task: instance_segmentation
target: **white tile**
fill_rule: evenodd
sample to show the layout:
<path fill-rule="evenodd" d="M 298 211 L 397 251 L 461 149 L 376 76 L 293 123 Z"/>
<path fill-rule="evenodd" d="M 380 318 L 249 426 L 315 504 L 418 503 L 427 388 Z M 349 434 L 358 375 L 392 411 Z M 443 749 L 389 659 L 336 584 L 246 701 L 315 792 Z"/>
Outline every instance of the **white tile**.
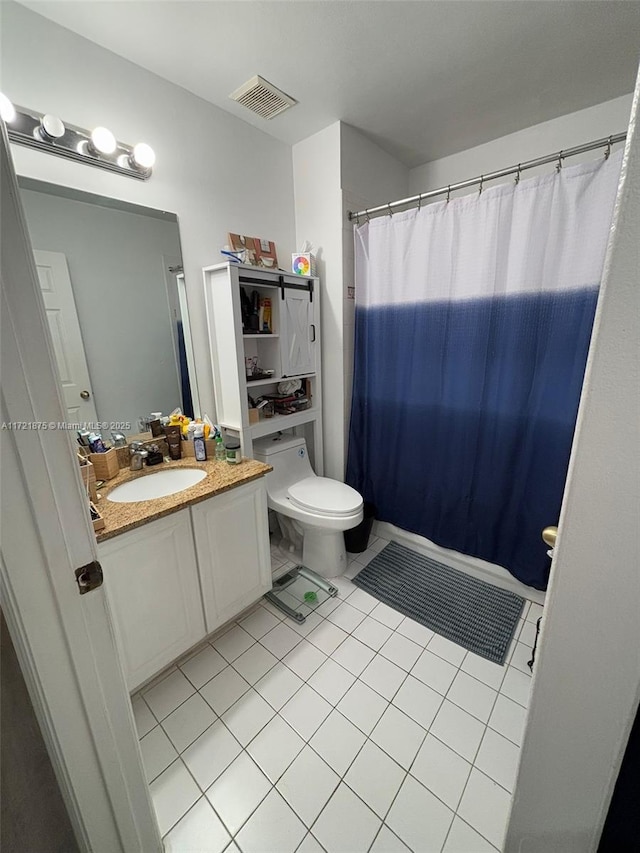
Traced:
<path fill-rule="evenodd" d="M 232 841 L 230 845 L 225 849 L 224 853 L 242 853 L 242 852 L 238 846 Z"/>
<path fill-rule="evenodd" d="M 494 847 L 460 818 L 456 816 L 453 822 L 442 853 L 497 853 L 496 848 Z"/>
<path fill-rule="evenodd" d="M 305 621 L 301 623 L 291 619 L 288 623 L 293 630 L 304 638 L 323 622 L 323 617 L 315 611 L 308 607 L 307 605 L 301 604 L 297 610 L 305 615 Z"/>
<path fill-rule="evenodd" d="M 381 825 L 380 819 L 342 782 L 313 826 L 313 833 L 324 847 L 332 853 L 355 853 L 355 851 L 366 851 L 373 841 Z"/>
<path fill-rule="evenodd" d="M 377 554 L 385 548 L 389 544 L 389 540 L 384 539 L 379 537 L 371 536 L 369 542 L 367 550 L 372 551 Z"/>
<path fill-rule="evenodd" d="M 233 667 L 248 683 L 253 685 L 278 663 L 278 659 L 260 644 L 256 643 L 234 661 Z"/>
<path fill-rule="evenodd" d="M 531 661 L 532 652 L 531 647 L 521 642 L 517 642 L 509 661 L 509 665 L 515 667 L 529 676 L 531 676 L 532 672 L 528 665 L 528 661 Z"/>
<path fill-rule="evenodd" d="M 349 766 L 365 742 L 366 736 L 339 712 L 334 710 L 326 719 L 312 738 L 309 743 L 327 763 L 335 771 L 342 777 Z"/>
<path fill-rule="evenodd" d="M 464 672 L 459 670 L 447 694 L 447 699 L 465 710 L 483 722 L 487 723 L 498 694 L 496 691 Z"/>
<path fill-rule="evenodd" d="M 294 853 L 307 831 L 304 825 L 274 788 L 268 795 L 237 835 L 236 840 L 243 853 L 272 853 Z"/>
<path fill-rule="evenodd" d="M 178 754 L 161 727 L 158 726 L 140 740 L 140 744 L 142 755 L 144 769 L 147 782 L 151 782 L 177 758 Z"/>
<path fill-rule="evenodd" d="M 423 728 L 392 705 L 390 704 L 371 734 L 371 739 L 379 746 L 405 770 L 409 769 L 420 747 L 426 733 Z"/>
<path fill-rule="evenodd" d="M 501 850 L 506 828 L 511 798 L 509 793 L 474 767 L 472 770 L 457 814 L 496 847 Z"/>
<path fill-rule="evenodd" d="M 260 642 L 274 655 L 281 660 L 284 657 L 301 641 L 301 637 L 285 623 L 281 623 L 262 637 Z"/>
<path fill-rule="evenodd" d="M 284 612 L 277 607 L 268 600 L 263 598 L 261 605 L 263 607 L 272 615 L 279 621 L 281 621 L 287 618 Z"/>
<path fill-rule="evenodd" d="M 214 647 L 227 661 L 231 663 L 252 645 L 256 640 L 240 626 L 236 625 L 212 643 Z"/>
<path fill-rule="evenodd" d="M 489 728 L 486 731 L 474 763 L 482 771 L 509 791 L 513 792 L 519 759 L 520 748 L 493 730 Z"/>
<path fill-rule="evenodd" d="M 325 853 L 325 852 L 319 843 L 310 832 L 309 832 L 301 844 L 297 849 L 296 853 Z"/>
<path fill-rule="evenodd" d="M 457 672 L 456 667 L 433 654 L 428 649 L 423 652 L 411 671 L 412 675 L 444 696 L 451 685 Z"/>
<path fill-rule="evenodd" d="M 216 720 L 216 716 L 209 705 L 200 695 L 196 693 L 163 720 L 162 726 L 179 753 L 183 751 Z"/>
<path fill-rule="evenodd" d="M 327 597 L 318 604 L 315 605 L 315 612 L 319 615 L 326 618 L 342 604 L 341 599 L 336 596 L 334 597 Z M 314 606 L 312 603 L 310 606 Z"/>
<path fill-rule="evenodd" d="M 368 615 L 353 632 L 353 636 L 377 652 L 392 635 L 392 630 Z"/>
<path fill-rule="evenodd" d="M 182 758 L 199 785 L 204 792 L 236 757 L 241 751 L 240 745 L 222 722 L 218 721 L 208 729 L 182 754 Z"/>
<path fill-rule="evenodd" d="M 347 600 L 350 605 L 355 607 L 365 614 L 370 613 L 376 606 L 379 602 L 374 597 L 360 588 L 356 588 Z"/>
<path fill-rule="evenodd" d="M 350 635 L 336 650 L 332 656 L 333 660 L 345 668 L 355 676 L 359 676 L 363 671 L 374 656 L 374 651 Z"/>
<path fill-rule="evenodd" d="M 367 741 L 346 774 L 344 780 L 360 797 L 371 808 L 383 819 L 387 812 L 406 775 L 405 771 L 373 742 Z"/>
<path fill-rule="evenodd" d="M 283 663 L 305 681 L 327 660 L 327 656 L 315 646 L 306 640 L 302 640 L 285 658 Z"/>
<path fill-rule="evenodd" d="M 417 755 L 411 769 L 412 775 L 454 811 L 456 810 L 471 770 L 471 764 L 436 738 L 428 734 Z"/>
<path fill-rule="evenodd" d="M 368 853 L 412 853 L 406 845 L 384 824 L 383 825 Z"/>
<path fill-rule="evenodd" d="M 390 661 L 378 654 L 373 659 L 360 676 L 361 680 L 389 701 L 393 698 L 399 687 L 408 675 L 405 671 Z"/>
<path fill-rule="evenodd" d="M 506 666 L 501 666 L 471 652 L 468 652 L 462 664 L 461 669 L 495 690 L 499 689 L 506 671 Z"/>
<path fill-rule="evenodd" d="M 530 608 L 526 614 L 526 621 L 533 622 L 533 623 L 537 622 L 538 618 L 542 617 L 544 610 L 543 606 L 535 602 L 531 602 Z"/>
<path fill-rule="evenodd" d="M 517 745 L 521 747 L 526 720 L 526 709 L 517 703 L 502 695 L 498 695 L 494 708 L 489 721 L 489 726 Z"/>
<path fill-rule="evenodd" d="M 506 696 L 524 707 L 528 706 L 531 682 L 531 677 L 510 666 L 507 671 L 500 689 L 500 693 Z"/>
<path fill-rule="evenodd" d="M 436 633 L 428 645 L 428 650 L 432 653 L 437 655 L 457 667 L 459 667 L 467 653 L 467 650 L 448 639 Z"/>
<path fill-rule="evenodd" d="M 327 655 L 331 655 L 348 636 L 346 632 L 328 620 L 326 620 L 308 635 L 307 639 L 314 645 Z"/>
<path fill-rule="evenodd" d="M 536 634 L 536 626 L 535 622 L 524 622 L 521 629 L 520 633 L 517 638 L 519 642 L 523 643 L 531 650 L 534 646 Z M 539 638 L 539 644 L 540 642 L 540 636 Z"/>
<path fill-rule="evenodd" d="M 423 649 L 418 645 L 407 638 L 395 632 L 379 650 L 382 655 L 406 671 L 410 671 L 422 653 Z"/>
<path fill-rule="evenodd" d="M 422 647 L 425 647 L 434 635 L 433 631 L 417 622 L 409 617 L 405 617 L 396 630 L 400 634 L 408 638 Z"/>
<path fill-rule="evenodd" d="M 132 700 L 132 706 L 138 737 L 141 738 L 157 725 L 157 722 L 146 703 L 141 695 L 137 695 Z"/>
<path fill-rule="evenodd" d="M 337 705 L 337 709 L 367 735 L 371 732 L 388 706 L 386 700 L 361 681 L 357 680 Z"/>
<path fill-rule="evenodd" d="M 339 776 L 307 745 L 284 774 L 276 786 L 297 815 L 310 827 L 329 799 L 340 781 Z"/>
<path fill-rule="evenodd" d="M 164 836 L 191 807 L 200 798 L 201 793 L 182 761 L 178 759 L 150 784 L 149 788 L 161 836 Z"/>
<path fill-rule="evenodd" d="M 301 687 L 304 682 L 283 663 L 279 663 L 256 683 L 255 688 L 263 697 L 275 710 L 279 710 L 294 694 Z"/>
<path fill-rule="evenodd" d="M 393 699 L 392 704 L 400 709 L 425 729 L 429 728 L 432 723 L 443 700 L 443 696 L 414 677 L 409 675 L 403 683 Z"/>
<path fill-rule="evenodd" d="M 270 780 L 275 783 L 306 744 L 299 735 L 277 714 L 248 745 L 247 750 Z"/>
<path fill-rule="evenodd" d="M 185 851 L 198 851 L 198 853 L 222 853 L 227 847 L 231 839 L 224 826 L 204 796 L 188 811 L 164 839 L 164 853 L 185 853 Z"/>
<path fill-rule="evenodd" d="M 385 603 L 379 602 L 371 612 L 370 616 L 393 630 L 397 628 L 403 620 L 405 616 Z"/>
<path fill-rule="evenodd" d="M 386 823 L 407 845 L 412 851 L 440 851 L 444 842 L 455 814 L 431 793 L 409 775 L 405 780 L 387 816 Z"/>
<path fill-rule="evenodd" d="M 176 670 L 166 678 L 146 692 L 144 694 L 144 699 L 156 718 L 160 721 L 174 710 L 195 692 L 194 687 L 183 674 L 180 670 Z"/>
<path fill-rule="evenodd" d="M 480 721 L 449 701 L 445 700 L 440 709 L 430 729 L 430 734 L 437 737 L 468 761 L 473 762 L 484 732 L 485 727 Z"/>
<path fill-rule="evenodd" d="M 265 725 L 271 720 L 275 713 L 274 709 L 267 703 L 259 693 L 252 689 L 240 698 L 222 717 L 223 722 L 242 745 L 246 746 Z"/>
<path fill-rule="evenodd" d="M 281 714 L 284 718 L 305 740 L 309 740 L 332 710 L 331 706 L 308 685 L 304 685 L 281 710 Z"/>
<path fill-rule="evenodd" d="M 240 623 L 241 627 L 257 640 L 259 639 L 278 624 L 280 620 L 275 617 L 271 612 L 261 605 L 244 619 Z"/>
<path fill-rule="evenodd" d="M 216 713 L 220 716 L 251 687 L 232 667 L 228 667 L 208 682 L 201 688 L 200 693 L 211 706 Z"/>
<path fill-rule="evenodd" d="M 316 672 L 310 677 L 309 682 L 310 686 L 315 690 L 332 705 L 336 705 L 355 681 L 355 677 L 345 669 L 335 662 L 329 657 Z"/>
<path fill-rule="evenodd" d="M 357 554 L 356 560 L 360 563 L 363 567 L 369 564 L 373 558 L 377 556 L 377 552 L 370 548 L 367 548 L 364 552 Z"/>
<path fill-rule="evenodd" d="M 328 616 L 328 620 L 346 632 L 351 633 L 363 620 L 365 616 L 361 611 L 345 602 L 344 602 Z"/>
<path fill-rule="evenodd" d="M 226 661 L 212 646 L 208 645 L 198 653 L 181 664 L 179 667 L 196 689 L 199 689 L 228 665 Z"/>
<path fill-rule="evenodd" d="M 246 753 L 242 752 L 206 792 L 207 797 L 231 835 L 235 835 L 272 787 L 268 779 Z"/>

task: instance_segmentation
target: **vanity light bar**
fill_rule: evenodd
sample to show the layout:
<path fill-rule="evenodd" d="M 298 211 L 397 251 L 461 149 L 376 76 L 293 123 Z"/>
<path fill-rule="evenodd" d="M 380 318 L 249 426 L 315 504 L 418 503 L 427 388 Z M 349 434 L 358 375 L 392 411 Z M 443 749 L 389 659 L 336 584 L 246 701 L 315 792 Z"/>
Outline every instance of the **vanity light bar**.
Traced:
<path fill-rule="evenodd" d="M 5 121 L 10 141 L 25 146 L 105 169 L 140 180 L 146 180 L 151 176 L 155 155 L 152 148 L 144 142 L 133 146 L 118 142 L 112 132 L 104 127 L 97 127 L 92 131 L 62 122 L 58 117 L 13 105 L 3 95 L 2 117 Z M 13 109 L 13 114 L 5 104 L 5 100 Z"/>

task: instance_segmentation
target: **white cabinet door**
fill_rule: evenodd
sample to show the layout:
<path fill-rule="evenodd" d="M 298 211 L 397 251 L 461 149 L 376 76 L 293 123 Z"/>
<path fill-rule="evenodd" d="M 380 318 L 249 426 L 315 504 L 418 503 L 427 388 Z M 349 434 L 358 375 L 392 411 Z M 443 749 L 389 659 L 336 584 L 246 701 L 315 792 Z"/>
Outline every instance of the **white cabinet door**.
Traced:
<path fill-rule="evenodd" d="M 195 505 L 191 509 L 200 575 L 207 632 L 213 631 L 256 601 L 272 587 L 271 575 L 265 478 L 255 481 Z"/>
<path fill-rule="evenodd" d="M 205 636 L 204 619 L 189 509 L 185 509 L 99 544 L 98 552 L 104 575 L 104 583 L 116 631 L 116 638 L 128 686 L 131 691 L 159 671 Z"/>
<path fill-rule="evenodd" d="M 314 322 L 314 304 L 308 291 L 285 289 L 285 299 L 280 301 L 281 325 L 282 376 L 293 376 L 314 373 L 316 368 L 316 345 L 315 341 L 316 333 Z"/>

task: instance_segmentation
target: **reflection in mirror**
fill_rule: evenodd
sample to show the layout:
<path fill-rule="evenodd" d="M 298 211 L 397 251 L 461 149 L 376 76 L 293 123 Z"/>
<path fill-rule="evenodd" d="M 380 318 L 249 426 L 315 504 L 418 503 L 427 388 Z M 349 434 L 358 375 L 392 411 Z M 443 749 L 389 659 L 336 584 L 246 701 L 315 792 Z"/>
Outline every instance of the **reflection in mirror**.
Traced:
<path fill-rule="evenodd" d="M 195 376 L 177 219 L 176 215 L 20 177 L 21 194 L 62 384 L 69 423 L 97 422 L 123 424 L 118 431 L 137 433 L 139 418 L 160 411 L 167 416 L 176 406 L 191 417 L 200 414 Z"/>

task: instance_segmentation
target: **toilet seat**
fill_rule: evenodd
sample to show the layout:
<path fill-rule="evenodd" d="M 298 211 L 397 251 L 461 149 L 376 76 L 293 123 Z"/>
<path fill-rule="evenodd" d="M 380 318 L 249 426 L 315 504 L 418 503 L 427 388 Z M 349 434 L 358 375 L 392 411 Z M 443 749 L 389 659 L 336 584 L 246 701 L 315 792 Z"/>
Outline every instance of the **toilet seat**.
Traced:
<path fill-rule="evenodd" d="M 362 507 L 362 497 L 357 491 L 345 484 L 335 480 L 323 477 L 313 476 L 299 481 L 291 485 L 287 490 L 287 494 L 291 502 L 300 509 L 318 515 L 337 518 L 351 516 Z"/>

